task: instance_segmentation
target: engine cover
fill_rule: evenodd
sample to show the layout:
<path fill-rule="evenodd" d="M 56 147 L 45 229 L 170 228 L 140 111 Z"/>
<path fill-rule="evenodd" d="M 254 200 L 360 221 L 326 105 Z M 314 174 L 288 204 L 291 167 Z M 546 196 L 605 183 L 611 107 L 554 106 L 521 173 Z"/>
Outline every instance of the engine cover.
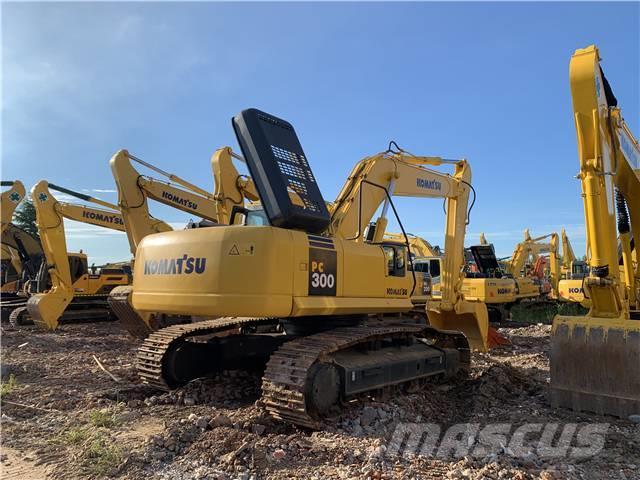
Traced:
<path fill-rule="evenodd" d="M 256 109 L 246 109 L 235 116 L 232 121 L 235 133 L 264 208 L 272 226 L 301 230 L 311 233 L 319 233 L 326 229 L 331 219 L 325 203 L 294 129 L 288 122 Z M 299 196 L 302 206 L 294 204 L 289 195 L 290 190 Z"/>

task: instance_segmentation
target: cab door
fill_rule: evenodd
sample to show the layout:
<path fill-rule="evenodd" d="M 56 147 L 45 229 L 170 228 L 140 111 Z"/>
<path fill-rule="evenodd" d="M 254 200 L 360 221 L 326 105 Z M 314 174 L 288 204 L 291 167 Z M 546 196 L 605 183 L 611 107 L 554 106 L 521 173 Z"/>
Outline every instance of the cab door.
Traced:
<path fill-rule="evenodd" d="M 407 251 L 406 246 L 395 244 L 381 244 L 380 246 L 384 253 L 385 269 L 385 281 L 386 297 L 391 297 L 396 298 L 400 297 L 405 298 L 409 297 L 413 288 L 413 275 L 408 271 L 407 264 Z"/>

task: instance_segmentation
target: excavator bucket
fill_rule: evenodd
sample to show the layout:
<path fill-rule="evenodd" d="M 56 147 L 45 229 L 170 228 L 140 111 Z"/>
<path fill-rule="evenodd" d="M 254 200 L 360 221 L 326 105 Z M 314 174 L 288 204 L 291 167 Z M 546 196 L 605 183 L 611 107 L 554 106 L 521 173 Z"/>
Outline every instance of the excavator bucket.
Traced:
<path fill-rule="evenodd" d="M 483 351 L 487 351 L 488 347 L 488 337 L 489 325 L 487 309 L 485 303 L 463 301 L 458 303 L 453 310 L 445 310 L 441 308 L 441 303 L 436 301 L 427 303 L 427 314 L 429 323 L 436 328 L 443 330 L 453 330 L 462 332 L 467 338 L 472 349 Z"/>
<path fill-rule="evenodd" d="M 570 408 L 576 411 L 585 411 L 612 415 L 624 418 L 634 414 L 640 414 L 640 318 L 628 320 L 592 317 L 564 316 L 556 316 L 553 323 L 551 339 L 551 376 L 550 399 L 552 406 Z"/>
<path fill-rule="evenodd" d="M 60 318 L 69 304 L 73 300 L 73 295 L 63 291 L 57 292 L 53 289 L 46 293 L 33 295 L 27 302 L 27 310 L 36 325 L 44 329 L 53 330 L 57 328 Z"/>

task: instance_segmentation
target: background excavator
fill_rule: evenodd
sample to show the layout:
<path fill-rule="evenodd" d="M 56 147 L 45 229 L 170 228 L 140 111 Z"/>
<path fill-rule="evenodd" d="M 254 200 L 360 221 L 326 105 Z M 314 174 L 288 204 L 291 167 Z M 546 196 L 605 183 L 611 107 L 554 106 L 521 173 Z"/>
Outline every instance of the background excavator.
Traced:
<path fill-rule="evenodd" d="M 3 181 L 1 185 L 11 187 L 2 193 L 2 230 L 1 239 L 3 271 L 2 297 L 0 302 L 1 316 L 2 320 L 9 320 L 12 312 L 17 309 L 26 306 L 27 299 L 31 290 L 31 282 L 37 279 L 37 276 L 44 258 L 44 253 L 39 239 L 16 225 L 12 221 L 13 214 L 25 195 L 25 190 L 23 184 L 17 181 Z"/>
<path fill-rule="evenodd" d="M 33 323 L 38 327 L 51 330 L 57 327 L 63 314 L 65 321 L 80 319 L 84 320 L 111 319 L 107 303 L 108 294 L 115 286 L 128 284 L 130 280 L 129 275 L 122 268 L 102 268 L 98 271 L 90 271 L 86 255 L 82 253 L 67 253 L 64 218 L 124 232 L 124 222 L 116 206 L 102 200 L 67 189 L 41 180 L 32 189 L 31 194 L 36 212 L 38 228 L 45 261 L 38 275 L 39 285 L 32 288 L 31 295 L 25 307 L 14 310 L 11 314 L 11 321 L 15 324 Z M 58 201 L 50 190 L 61 192 L 100 206 L 101 208 Z"/>
<path fill-rule="evenodd" d="M 22 272 L 22 268 L 18 252 L 3 243 L 2 248 L 2 253 L 1 266 L 2 270 L 0 288 L 4 295 L 17 292 L 20 287 L 20 279 Z M 18 179 L 14 181 L 0 181 L 0 187 L 10 187 L 2 192 L 0 202 L 0 219 L 1 225 L 0 234 L 4 235 L 5 230 L 11 225 L 14 212 L 22 200 L 25 196 L 25 189 L 23 185 Z"/>
<path fill-rule="evenodd" d="M 265 225 L 233 225 L 162 233 L 145 237 L 137 248 L 132 300 L 137 311 L 223 318 L 167 327 L 150 335 L 139 349 L 138 370 L 145 383 L 166 389 L 219 369 L 265 366 L 262 398 L 272 415 L 300 425 L 315 427 L 318 419 L 341 400 L 434 376 L 452 376 L 469 368 L 469 341 L 483 349 L 486 341 L 487 316 L 484 304 L 465 302 L 459 292 L 462 275 L 463 252 L 471 174 L 466 160 L 449 161 L 436 157 L 417 157 L 399 150 L 390 150 L 359 161 L 329 212 L 292 126 L 283 120 L 251 108 L 236 116 L 232 122 L 269 224 Z M 430 324 L 446 327 L 447 331 L 417 323 L 409 313 L 413 306 L 410 297 L 416 281 L 407 266 L 410 245 L 383 241 L 389 207 L 397 214 L 391 198 L 396 195 L 447 199 L 446 239 L 441 298 L 427 305 Z M 432 169 L 443 164 L 454 165 L 453 176 Z M 293 204 L 288 189 L 297 192 L 303 206 Z M 369 223 L 380 207 L 382 212 L 373 225 Z M 457 331 L 467 330 L 469 339 Z"/>
<path fill-rule="evenodd" d="M 551 376 L 550 398 L 552 405 L 624 417 L 640 412 L 640 265 L 633 261 L 631 239 L 640 239 L 640 146 L 625 123 L 616 98 L 601 68 L 598 49 L 594 45 L 576 51 L 571 59 L 569 73 L 580 166 L 580 177 L 586 224 L 588 274 L 584 279 L 584 291 L 592 306 L 585 316 L 557 316 L 553 321 L 550 358 Z M 622 273 L 619 266 L 618 241 L 621 245 Z"/>
<path fill-rule="evenodd" d="M 523 241 L 517 244 L 513 254 L 510 259 L 505 262 L 506 273 L 515 278 L 517 291 L 516 296 L 517 300 L 530 299 L 535 299 L 539 300 L 548 293 L 557 291 L 560 272 L 558 236 L 556 232 L 532 238 L 528 229 L 526 228 Z M 545 285 L 546 275 L 540 275 L 540 270 L 545 268 L 538 265 L 538 271 L 536 275 L 536 264 L 543 253 L 549 254 L 549 284 Z M 548 238 L 549 242 L 542 242 Z"/>
<path fill-rule="evenodd" d="M 414 273 L 415 271 L 416 283 L 412 297 L 416 313 L 426 315 L 425 305 L 431 296 L 440 296 L 440 284 L 441 256 L 444 254 L 438 246 L 433 246 L 426 240 L 421 237 L 407 233 L 406 237 L 401 233 L 385 232 L 383 240 L 394 241 L 404 244 L 408 238 L 410 250 L 410 266 Z"/>
<path fill-rule="evenodd" d="M 558 287 L 558 300 L 580 303 L 584 306 L 588 308 L 588 300 L 585 300 L 583 286 L 584 279 L 588 274 L 588 266 L 585 261 L 577 259 L 565 229 L 562 229 L 561 233 L 562 243 L 562 257 L 561 276 Z"/>

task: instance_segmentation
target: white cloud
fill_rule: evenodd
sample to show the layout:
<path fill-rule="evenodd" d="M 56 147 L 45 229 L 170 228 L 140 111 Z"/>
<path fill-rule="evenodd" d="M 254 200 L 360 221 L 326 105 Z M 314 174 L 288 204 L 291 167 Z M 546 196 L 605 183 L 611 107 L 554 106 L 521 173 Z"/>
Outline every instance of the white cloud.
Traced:
<path fill-rule="evenodd" d="M 90 192 L 97 193 L 117 193 L 117 190 L 115 189 L 101 189 L 97 188 L 89 189 L 83 188 L 82 191 L 85 192 L 92 193 Z"/>

